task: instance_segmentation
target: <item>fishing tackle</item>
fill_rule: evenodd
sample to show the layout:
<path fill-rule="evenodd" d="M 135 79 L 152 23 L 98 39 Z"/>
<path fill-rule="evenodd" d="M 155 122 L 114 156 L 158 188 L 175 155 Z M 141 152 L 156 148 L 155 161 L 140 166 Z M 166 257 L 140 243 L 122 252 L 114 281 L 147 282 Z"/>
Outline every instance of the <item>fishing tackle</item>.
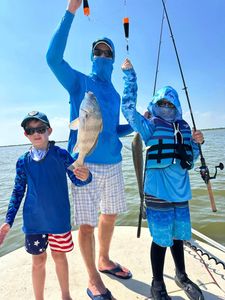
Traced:
<path fill-rule="evenodd" d="M 88 2 L 88 0 L 83 0 L 83 11 L 85 16 L 89 16 L 90 14 L 90 10 Z"/>
<path fill-rule="evenodd" d="M 199 143 L 198 145 L 200 157 L 201 165 L 199 169 L 201 176 L 205 183 L 206 183 L 210 200 L 212 211 L 215 212 L 217 211 L 215 202 L 212 190 L 210 179 L 215 179 L 217 174 L 217 169 L 223 170 L 224 167 L 222 163 L 215 167 L 216 169 L 215 175 L 211 177 L 209 171 L 208 167 L 207 167 L 205 159 L 202 152 L 201 146 Z M 166 7 L 165 2 L 166 1 L 162 0 L 163 8 L 166 18 L 169 29 L 173 44 L 178 64 L 183 84 L 183 90 L 185 91 L 186 97 L 188 104 L 191 117 L 193 125 L 194 131 L 196 131 L 196 127 L 194 117 L 192 111 L 191 105 L 187 88 L 183 73 L 175 41 L 172 30 Z"/>
<path fill-rule="evenodd" d="M 128 42 L 129 36 L 129 19 L 128 17 L 124 17 L 123 19 L 123 23 L 124 31 L 126 42 L 127 45 L 126 46 L 127 54 L 129 51 L 129 46 Z M 124 0 L 125 15 L 127 15 L 126 11 L 126 7 L 127 5 L 126 0 Z"/>
<path fill-rule="evenodd" d="M 128 53 L 129 51 L 129 47 L 128 43 L 129 35 L 129 19 L 130 18 L 127 17 L 123 18 L 124 31 L 127 44 L 126 49 Z"/>
<path fill-rule="evenodd" d="M 196 173 L 197 172 L 200 172 L 200 174 L 202 178 L 206 184 L 208 183 L 210 179 L 215 179 L 217 175 L 217 169 L 223 170 L 224 168 L 224 167 L 223 163 L 219 163 L 219 165 L 217 166 L 215 166 L 215 172 L 213 176 L 210 176 L 209 170 L 207 166 L 200 165 L 202 166 L 195 168 Z"/>

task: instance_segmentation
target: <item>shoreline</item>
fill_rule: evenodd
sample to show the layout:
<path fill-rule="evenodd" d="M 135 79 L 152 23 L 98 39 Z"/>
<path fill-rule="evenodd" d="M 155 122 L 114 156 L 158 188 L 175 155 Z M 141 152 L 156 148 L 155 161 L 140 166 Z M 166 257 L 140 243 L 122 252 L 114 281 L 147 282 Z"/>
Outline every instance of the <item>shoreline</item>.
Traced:
<path fill-rule="evenodd" d="M 16 144 L 4 145 L 0 145 L 0 148 L 7 147 L 24 146 L 28 145 L 29 147 L 30 143 L 26 143 L 24 144 Z M 205 131 L 220 130 L 224 130 L 225 128 L 225 127 L 220 127 L 216 128 L 207 128 L 201 129 L 201 128 L 198 130 Z M 54 141 L 57 143 L 67 143 L 68 141 L 69 140 L 65 140 L 61 141 Z M 135 136 L 133 135 L 135 134 L 130 134 L 125 137 L 128 137 Z"/>

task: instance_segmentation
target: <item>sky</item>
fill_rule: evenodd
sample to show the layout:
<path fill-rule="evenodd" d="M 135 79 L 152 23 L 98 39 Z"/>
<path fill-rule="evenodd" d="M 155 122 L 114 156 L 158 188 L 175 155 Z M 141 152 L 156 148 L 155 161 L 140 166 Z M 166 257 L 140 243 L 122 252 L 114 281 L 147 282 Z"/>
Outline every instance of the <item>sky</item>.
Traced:
<path fill-rule="evenodd" d="M 23 144 L 28 142 L 24 135 L 20 124 L 25 115 L 29 112 L 35 110 L 46 113 L 53 128 L 52 140 L 67 140 L 69 132 L 69 97 L 67 93 L 54 76 L 47 65 L 45 58 L 49 43 L 57 26 L 66 11 L 67 0 L 45 0 L 41 1 L 25 0 L 0 0 L 0 34 L 1 40 L 0 57 L 0 146 L 7 145 Z M 90 74 L 91 66 L 90 55 L 92 42 L 100 37 L 107 36 L 114 42 L 116 50 L 116 58 L 112 80 L 117 91 L 122 95 L 123 89 L 123 74 L 121 70 L 121 64 L 127 56 L 131 60 L 136 71 L 138 82 L 138 91 L 137 108 L 139 112 L 143 113 L 152 97 L 162 12 L 162 0 L 144 0 L 140 1 L 132 0 L 89 0 L 91 13 L 89 18 L 84 16 L 82 7 L 77 11 L 71 29 L 65 53 L 64 58 L 74 68 L 86 74 Z M 166 4 L 184 75 L 194 117 L 197 129 L 225 127 L 225 20 L 224 16 L 225 6 L 225 0 L 204 1 L 200 0 L 167 0 Z M 178 91 L 183 110 L 183 118 L 191 124 L 190 115 L 173 47 L 166 20 L 164 20 L 164 28 L 158 77 L 157 88 L 167 85 L 171 85 Z M 122 21 L 124 17 L 129 17 L 130 22 L 129 39 L 129 54 L 126 50 L 126 43 Z M 127 123 L 121 113 L 121 124 Z"/>

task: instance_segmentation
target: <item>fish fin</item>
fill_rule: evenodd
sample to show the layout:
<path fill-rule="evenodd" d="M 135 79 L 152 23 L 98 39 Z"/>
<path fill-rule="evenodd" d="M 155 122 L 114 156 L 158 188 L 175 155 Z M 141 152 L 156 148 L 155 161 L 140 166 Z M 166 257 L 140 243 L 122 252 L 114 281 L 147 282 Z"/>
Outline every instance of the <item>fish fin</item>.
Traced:
<path fill-rule="evenodd" d="M 73 172 L 74 168 L 75 168 L 74 163 L 72 164 L 68 167 L 66 168 L 69 170 Z"/>
<path fill-rule="evenodd" d="M 68 167 L 66 168 L 69 170 L 73 172 L 74 169 L 80 166 L 83 166 L 84 162 L 84 157 L 86 156 L 83 156 L 79 155 L 77 159 Z"/>
<path fill-rule="evenodd" d="M 93 153 L 94 150 L 97 145 L 98 141 L 98 137 L 92 147 L 86 155 L 87 156 L 88 156 Z"/>
<path fill-rule="evenodd" d="M 76 144 L 73 149 L 73 153 L 78 153 L 79 151 L 78 144 Z"/>
<path fill-rule="evenodd" d="M 76 119 L 72 121 L 69 125 L 69 128 L 72 130 L 78 130 L 79 126 L 79 118 L 76 118 Z"/>
<path fill-rule="evenodd" d="M 85 165 L 84 164 L 84 161 L 85 155 L 78 154 L 80 155 L 78 157 L 73 164 L 74 169 L 75 168 L 81 166 Z"/>
<path fill-rule="evenodd" d="M 98 132 L 102 132 L 103 128 L 103 124 L 102 122 L 100 129 L 100 131 Z"/>
<path fill-rule="evenodd" d="M 131 147 L 126 146 L 128 145 L 123 145 L 124 148 L 130 151 L 132 151 Z"/>

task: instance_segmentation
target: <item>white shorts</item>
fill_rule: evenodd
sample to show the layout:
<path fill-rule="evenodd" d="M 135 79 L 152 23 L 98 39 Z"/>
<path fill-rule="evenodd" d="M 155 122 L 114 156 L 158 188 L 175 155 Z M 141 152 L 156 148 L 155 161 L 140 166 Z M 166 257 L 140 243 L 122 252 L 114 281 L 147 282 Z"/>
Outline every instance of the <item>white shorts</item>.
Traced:
<path fill-rule="evenodd" d="M 98 225 L 98 215 L 99 209 L 102 214 L 117 214 L 122 213 L 127 211 L 126 201 L 125 198 L 124 183 L 122 171 L 122 163 L 105 165 L 98 164 L 86 163 L 85 165 L 88 167 L 92 174 L 92 182 L 84 186 L 78 187 L 72 184 L 72 194 L 74 202 L 74 221 L 75 225 L 79 225 L 86 224 L 90 225 L 94 227 Z"/>

